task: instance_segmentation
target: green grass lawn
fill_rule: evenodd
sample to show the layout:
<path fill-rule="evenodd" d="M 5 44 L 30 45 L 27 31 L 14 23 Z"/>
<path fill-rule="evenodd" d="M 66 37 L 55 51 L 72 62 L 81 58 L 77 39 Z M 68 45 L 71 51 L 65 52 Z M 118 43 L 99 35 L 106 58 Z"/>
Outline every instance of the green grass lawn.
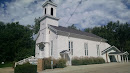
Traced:
<path fill-rule="evenodd" d="M 13 67 L 13 63 L 11 62 L 7 62 L 9 63 L 1 64 L 0 63 L 0 68 L 9 67 Z"/>

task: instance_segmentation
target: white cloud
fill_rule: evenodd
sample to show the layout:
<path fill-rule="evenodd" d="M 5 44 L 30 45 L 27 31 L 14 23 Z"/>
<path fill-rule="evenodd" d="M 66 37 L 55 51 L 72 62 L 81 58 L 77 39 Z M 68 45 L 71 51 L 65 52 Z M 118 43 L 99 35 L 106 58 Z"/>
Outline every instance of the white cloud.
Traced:
<path fill-rule="evenodd" d="M 130 24 L 130 16 L 129 18 L 130 13 L 130 9 L 123 3 L 122 4 L 122 0 L 81 0 L 84 1 L 80 4 L 75 13 L 67 24 L 66 23 L 67 21 L 70 17 L 77 5 L 80 0 L 54 0 L 54 2 L 58 4 L 57 13 L 57 17 L 59 17 L 60 18 L 59 23 L 59 25 L 64 26 L 68 26 L 72 24 L 77 24 L 75 25 L 81 28 L 91 27 L 98 26 L 106 24 L 110 21 L 115 21 L 120 20 L 122 22 L 129 22 Z M 19 21 L 21 24 L 25 25 L 29 24 L 33 25 L 34 23 L 34 19 L 39 17 L 43 16 L 43 12 L 42 5 L 44 2 L 44 0 L 16 0 L 9 3 L 7 1 L 5 4 L 1 4 L 0 9 L 0 21 L 9 22 L 15 21 Z M 6 7 L 6 8 L 3 7 L 7 6 Z"/>
<path fill-rule="evenodd" d="M 127 3 L 130 4 L 130 0 L 127 0 Z"/>
<path fill-rule="evenodd" d="M 85 28 L 88 27 L 100 26 L 101 25 L 106 24 L 110 21 L 115 21 L 120 20 L 122 22 L 129 22 L 130 24 L 130 16 L 129 18 L 130 13 L 130 9 L 128 9 L 126 5 L 121 2 L 121 0 L 89 0 L 85 1 L 80 5 L 75 13 L 69 22 L 71 24 L 65 24 L 64 22 L 68 21 L 66 20 L 69 19 L 70 15 L 73 11 L 78 3 L 79 0 L 77 0 L 73 3 L 68 1 L 64 2 L 64 4 L 65 6 L 62 5 L 58 7 L 58 12 L 61 12 L 57 14 L 59 15 L 58 16 L 63 19 L 61 20 L 60 21 L 60 25 L 67 26 L 73 24 L 79 24 L 79 27 Z M 66 11 L 68 10 L 68 7 L 70 11 Z M 62 10 L 63 9 L 65 10 Z M 60 17 L 61 16 L 63 17 Z"/>
<path fill-rule="evenodd" d="M 34 20 L 37 16 L 38 17 L 42 16 L 42 2 L 43 4 L 44 0 L 38 0 L 40 1 L 34 0 L 15 0 L 17 1 L 13 1 L 9 3 L 7 1 L 4 5 L 6 6 L 6 8 L 1 7 L 3 6 L 3 3 L 2 5 L 0 8 L 0 21 L 9 22 L 15 21 L 19 21 L 21 25 L 22 24 L 23 25 L 32 24 L 30 25 L 34 24 Z M 34 2 L 37 1 L 37 3 Z"/>

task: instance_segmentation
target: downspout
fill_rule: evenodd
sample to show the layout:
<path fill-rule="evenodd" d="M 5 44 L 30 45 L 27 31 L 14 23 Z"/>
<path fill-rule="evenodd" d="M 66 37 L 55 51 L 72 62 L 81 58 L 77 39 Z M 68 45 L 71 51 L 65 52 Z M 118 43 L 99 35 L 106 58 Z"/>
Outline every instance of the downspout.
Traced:
<path fill-rule="evenodd" d="M 99 56 L 100 54 L 100 47 L 102 40 L 101 38 L 99 46 Z"/>
<path fill-rule="evenodd" d="M 69 66 L 70 64 L 71 66 L 71 55 L 70 50 L 68 55 L 70 58 Z M 70 35 L 70 34 L 69 32 L 68 35 L 68 39 Z"/>

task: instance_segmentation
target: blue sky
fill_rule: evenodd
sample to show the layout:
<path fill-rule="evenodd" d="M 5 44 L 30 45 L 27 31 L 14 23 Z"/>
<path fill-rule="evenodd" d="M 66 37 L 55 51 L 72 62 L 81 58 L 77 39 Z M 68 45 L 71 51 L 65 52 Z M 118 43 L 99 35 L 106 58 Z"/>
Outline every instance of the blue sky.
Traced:
<path fill-rule="evenodd" d="M 77 27 L 81 29 L 88 28 L 86 27 L 91 27 L 105 25 L 110 21 L 116 21 L 118 20 L 123 23 L 127 22 L 130 23 L 130 0 L 82 0 L 82 2 L 79 6 L 75 13 L 67 24 L 66 23 L 69 18 L 78 4 L 78 2 L 81 0 L 53 0 L 57 5 L 58 3 L 57 12 L 57 17 L 60 18 L 59 23 L 59 25 L 64 26 L 68 26 L 72 24 L 76 24 Z M 7 22 L 14 22 L 19 21 L 21 25 L 26 25 L 31 24 L 29 25 L 34 25 L 34 19 L 39 17 L 43 16 L 43 11 L 42 4 L 46 1 L 44 0 L 0 0 L 0 21 Z"/>

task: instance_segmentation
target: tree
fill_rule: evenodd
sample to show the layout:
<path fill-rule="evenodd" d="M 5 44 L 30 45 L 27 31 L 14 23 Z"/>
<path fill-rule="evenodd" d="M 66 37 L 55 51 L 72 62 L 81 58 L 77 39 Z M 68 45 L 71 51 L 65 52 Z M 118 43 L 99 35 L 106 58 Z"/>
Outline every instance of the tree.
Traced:
<path fill-rule="evenodd" d="M 70 26 L 67 27 L 73 29 L 74 29 L 78 30 L 76 26 L 73 24 Z"/>
<path fill-rule="evenodd" d="M 121 23 L 118 21 L 116 22 L 110 22 L 106 25 L 99 27 L 95 27 L 90 29 L 89 27 L 89 29 L 87 28 L 86 27 L 85 32 L 88 32 L 88 30 L 91 30 L 92 33 L 97 35 L 108 40 L 107 42 L 111 45 L 113 45 L 120 49 L 122 51 L 128 51 L 130 54 L 130 45 L 127 44 L 130 44 L 130 37 L 129 39 L 130 35 L 130 24 L 126 23 Z M 130 55 L 129 58 L 130 60 Z"/>
<path fill-rule="evenodd" d="M 92 33 L 90 32 L 92 32 L 92 28 L 87 28 L 83 30 L 86 32 Z"/>
<path fill-rule="evenodd" d="M 40 23 L 39 19 L 35 18 L 35 24 L 33 28 L 34 34 L 37 34 L 40 28 Z"/>
<path fill-rule="evenodd" d="M 13 60 L 17 61 L 33 55 L 34 55 L 34 47 L 35 43 L 32 37 L 33 33 L 32 29 L 30 29 L 29 25 L 27 26 L 20 25 L 19 22 L 15 22 L 14 24 L 14 22 L 5 24 L 6 23 L 0 22 L 0 44 L 1 42 L 0 49 L 0 62 L 3 61 L 15 61 Z"/>

